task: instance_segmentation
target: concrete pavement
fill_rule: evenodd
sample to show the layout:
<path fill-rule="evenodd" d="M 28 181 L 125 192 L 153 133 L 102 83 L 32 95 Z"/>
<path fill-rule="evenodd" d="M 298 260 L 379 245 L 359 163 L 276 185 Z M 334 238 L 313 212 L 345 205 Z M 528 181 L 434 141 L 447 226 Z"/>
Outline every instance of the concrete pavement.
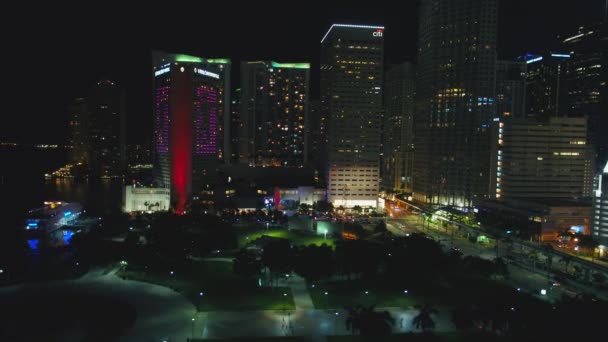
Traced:
<path fill-rule="evenodd" d="M 75 291 L 108 297 L 121 299 L 133 305 L 137 313 L 137 318 L 133 326 L 126 335 L 116 341 L 163 341 L 169 338 L 173 341 L 184 341 L 192 335 L 192 318 L 197 316 L 195 307 L 182 295 L 168 288 L 147 283 L 122 279 L 116 276 L 114 272 L 106 273 L 96 269 L 79 279 L 22 284 L 0 289 L 0 296 L 10 295 L 20 291 L 26 291 L 38 294 L 47 292 L 52 295 L 53 291 L 60 289 L 71 289 Z M 78 327 L 74 327 L 74 332 L 66 331 L 63 341 L 81 341 L 83 336 Z"/>
<path fill-rule="evenodd" d="M 231 312 L 209 312 L 204 314 L 205 326 L 199 338 L 234 338 L 246 336 L 251 337 L 294 336 L 308 336 L 315 340 L 323 340 L 323 336 L 330 335 L 351 335 L 350 331 L 346 329 L 345 320 L 348 314 L 343 310 L 297 310 L 293 311 L 263 311 Z M 378 311 L 388 310 L 396 320 L 393 329 L 393 333 L 418 332 L 412 325 L 412 320 L 418 312 L 414 309 L 392 308 L 377 308 Z M 439 308 L 439 314 L 433 315 L 436 325 L 436 332 L 447 332 L 454 331 L 449 312 Z"/>

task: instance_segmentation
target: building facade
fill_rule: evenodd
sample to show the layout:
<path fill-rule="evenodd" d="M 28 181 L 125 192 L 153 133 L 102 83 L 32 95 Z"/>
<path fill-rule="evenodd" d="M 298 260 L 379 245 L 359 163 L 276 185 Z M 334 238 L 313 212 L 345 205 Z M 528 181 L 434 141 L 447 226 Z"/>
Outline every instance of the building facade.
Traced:
<path fill-rule="evenodd" d="M 604 169 L 597 177 L 596 186 L 594 190 L 592 221 L 592 236 L 602 245 L 608 245 L 608 163 L 606 163 Z"/>
<path fill-rule="evenodd" d="M 567 112 L 567 85 L 565 82 L 565 77 L 568 72 L 568 61 L 570 57 L 569 53 L 559 52 L 561 53 L 549 53 L 541 55 L 528 54 L 519 58 L 526 62 L 526 115 L 529 117 L 535 117 L 544 120 L 550 117 L 564 116 Z"/>
<path fill-rule="evenodd" d="M 240 161 L 251 165 L 267 166 L 300 167 L 307 161 L 307 140 L 306 129 L 308 117 L 308 93 L 310 73 L 310 63 L 280 63 L 272 61 L 243 61 L 241 65 L 241 119 L 243 126 L 240 136 L 240 143 L 244 159 Z"/>
<path fill-rule="evenodd" d="M 496 198 L 506 200 L 528 198 L 558 198 L 565 199 L 587 197 L 591 195 L 592 180 L 594 171 L 590 149 L 586 144 L 587 125 L 585 118 L 557 118 L 553 117 L 540 122 L 537 118 L 521 119 L 510 119 L 500 123 L 498 142 L 496 176 L 497 180 L 496 193 Z"/>
<path fill-rule="evenodd" d="M 603 132 L 608 132 L 608 120 L 606 114 L 608 110 L 608 51 L 606 47 L 608 43 L 608 23 L 604 22 L 591 25 L 582 26 L 574 33 L 565 38 L 562 42 L 562 49 L 568 52 L 571 57 L 567 60 L 568 68 L 565 78 L 567 93 L 567 102 L 565 110 L 568 116 L 577 117 L 587 117 L 589 130 L 588 143 L 596 148 L 598 165 L 604 165 L 608 156 L 608 139 Z"/>
<path fill-rule="evenodd" d="M 230 132 L 230 164 L 234 164 L 239 162 L 243 157 L 240 152 L 240 136 L 242 132 L 243 128 L 243 124 L 240 118 L 241 104 L 241 88 L 237 88 L 231 95 L 231 101 Z"/>
<path fill-rule="evenodd" d="M 185 213 L 187 203 L 194 197 L 213 188 L 216 182 L 218 158 L 218 122 L 222 108 L 222 95 L 228 90 L 223 90 L 225 82 L 221 75 L 223 65 L 193 56 L 153 52 L 153 109 L 154 131 L 153 154 L 157 184 L 170 190 L 172 207 L 178 213 Z"/>
<path fill-rule="evenodd" d="M 123 210 L 128 213 L 133 212 L 144 212 L 167 211 L 171 208 L 170 190 L 167 188 L 159 188 L 137 187 L 133 185 L 129 185 L 124 187 L 123 194 Z"/>
<path fill-rule="evenodd" d="M 415 142 L 413 196 L 415 200 L 436 205 L 449 205 L 457 207 L 471 207 L 474 199 L 492 196 L 495 183 L 495 173 L 491 169 L 494 147 L 492 142 L 496 123 L 495 86 L 496 60 L 497 0 L 468 0 L 461 2 L 446 0 L 422 0 L 420 6 L 418 40 L 418 57 L 416 89 L 416 108 L 414 124 Z"/>
<path fill-rule="evenodd" d="M 382 172 L 383 188 L 390 191 L 399 192 L 411 192 L 413 177 L 413 127 L 415 84 L 415 71 L 412 63 L 406 62 L 390 67 L 385 75 L 384 102 L 385 109 L 384 113 L 383 134 L 383 168 Z"/>
<path fill-rule="evenodd" d="M 126 150 L 125 93 L 123 89 L 113 82 L 107 79 L 102 79 L 90 88 L 87 99 L 87 106 L 89 114 L 89 143 L 90 149 L 89 168 L 92 175 L 104 177 L 122 177 L 126 167 Z"/>
<path fill-rule="evenodd" d="M 525 101 L 526 63 L 522 61 L 518 61 L 498 60 L 496 66 L 496 101 L 495 99 L 497 113 L 500 118 L 512 117 L 521 118 L 525 117 Z"/>
<path fill-rule="evenodd" d="M 68 155 L 68 162 L 72 164 L 83 163 L 88 163 L 90 155 L 89 140 L 90 135 L 89 116 L 86 99 L 82 98 L 75 98 L 68 107 L 68 118 L 69 141 L 70 149 Z"/>
<path fill-rule="evenodd" d="M 328 142 L 326 175 L 327 199 L 336 207 L 343 206 L 347 208 L 356 206 L 376 208 L 379 190 L 380 159 L 381 147 L 382 90 L 384 38 L 384 26 L 374 26 L 333 24 L 321 41 L 321 116 L 328 118 L 329 128 L 327 132 Z"/>

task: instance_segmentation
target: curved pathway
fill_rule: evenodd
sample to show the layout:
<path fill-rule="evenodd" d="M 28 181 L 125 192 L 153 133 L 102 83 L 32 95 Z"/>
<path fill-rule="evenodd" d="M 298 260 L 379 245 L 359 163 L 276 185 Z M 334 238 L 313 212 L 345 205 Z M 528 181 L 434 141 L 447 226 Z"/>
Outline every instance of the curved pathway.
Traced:
<path fill-rule="evenodd" d="M 66 289 L 71 287 L 77 291 L 121 299 L 133 305 L 137 313 L 137 318 L 133 326 L 127 334 L 118 339 L 118 341 L 184 341 L 192 335 L 192 331 L 200 330 L 202 327 L 200 319 L 191 321 L 197 315 L 196 308 L 184 296 L 166 287 L 142 282 L 122 279 L 116 276 L 114 271 L 104 275 L 100 271 L 94 270 L 75 280 L 66 280 L 37 283 L 20 284 L 0 289 L 0 295 L 9 295 L 23 289 L 40 292 L 60 288 Z M 81 339 L 73 339 L 78 342 Z"/>

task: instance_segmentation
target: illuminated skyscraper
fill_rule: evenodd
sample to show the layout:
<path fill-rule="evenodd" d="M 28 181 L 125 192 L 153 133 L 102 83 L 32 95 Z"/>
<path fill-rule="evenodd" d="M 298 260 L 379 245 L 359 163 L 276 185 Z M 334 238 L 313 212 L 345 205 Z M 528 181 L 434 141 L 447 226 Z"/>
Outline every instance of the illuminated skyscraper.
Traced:
<path fill-rule="evenodd" d="M 551 117 L 564 116 L 567 111 L 567 85 L 564 81 L 568 68 L 568 62 L 570 55 L 566 53 L 549 53 L 542 55 L 536 55 L 528 54 L 519 58 L 526 62 L 526 93 L 525 97 L 527 117 L 534 117 L 545 120 Z"/>
<path fill-rule="evenodd" d="M 382 175 L 383 187 L 390 191 L 402 192 L 404 191 L 411 192 L 413 159 L 413 126 L 415 83 L 415 72 L 411 63 L 407 62 L 390 67 L 387 71 L 385 79 L 384 100 L 385 108 L 383 130 L 383 171 Z"/>
<path fill-rule="evenodd" d="M 89 115 L 85 98 L 75 98 L 68 107 L 68 111 L 69 140 L 70 150 L 68 155 L 69 163 L 73 164 L 81 162 L 84 163 L 88 163 L 90 154 L 89 143 Z"/>
<path fill-rule="evenodd" d="M 93 176 L 110 177 L 122 177 L 126 167 L 126 147 L 125 134 L 126 130 L 125 113 L 125 93 L 123 89 L 113 82 L 107 79 L 102 79 L 91 87 L 88 94 L 87 102 L 87 106 L 89 113 L 89 145 L 90 151 L 89 168 Z"/>
<path fill-rule="evenodd" d="M 242 122 L 240 118 L 241 104 L 241 89 L 237 88 L 231 95 L 231 104 L 230 108 L 231 112 L 230 121 L 230 150 L 231 154 L 229 162 L 231 164 L 239 162 L 240 156 L 240 149 L 239 145 L 240 137 L 243 127 Z"/>
<path fill-rule="evenodd" d="M 379 189 L 379 174 L 381 145 L 380 136 L 382 110 L 382 94 L 384 26 L 372 26 L 333 24 L 321 40 L 321 115 L 329 120 L 328 140 L 327 192 L 328 201 L 337 207 L 342 206 L 349 208 L 356 206 L 376 208 Z"/>
<path fill-rule="evenodd" d="M 272 61 L 243 61 L 241 65 L 241 119 L 243 127 L 240 136 L 242 162 L 252 165 L 264 166 L 303 166 L 307 159 L 306 128 L 308 117 L 308 94 L 310 71 L 310 63 L 280 63 Z"/>
<path fill-rule="evenodd" d="M 589 143 L 595 147 L 599 155 L 598 165 L 603 166 L 608 158 L 608 136 L 604 133 L 608 131 L 608 48 L 608 22 L 603 22 L 579 27 L 578 31 L 565 38 L 562 42 L 562 49 L 571 55 L 567 62 L 569 66 L 568 72 L 565 76 L 565 82 L 567 86 L 567 104 L 565 110 L 568 116 L 577 117 L 587 117 L 589 121 Z"/>
<path fill-rule="evenodd" d="M 493 151 L 493 139 L 496 114 L 495 99 L 496 62 L 497 0 L 422 0 L 420 5 L 418 39 L 418 57 L 416 91 L 416 107 L 414 125 L 415 145 L 413 192 L 413 197 L 421 202 L 470 208 L 474 199 L 490 198 L 495 193 L 495 170 L 491 170 Z"/>
<path fill-rule="evenodd" d="M 222 106 L 225 80 L 222 78 L 223 64 L 193 56 L 155 52 L 153 56 L 154 90 L 154 137 L 153 148 L 157 179 L 161 186 L 170 187 L 173 209 L 180 214 L 186 210 L 186 205 L 193 195 L 197 195 L 215 185 L 217 173 L 218 153 L 218 120 Z"/>

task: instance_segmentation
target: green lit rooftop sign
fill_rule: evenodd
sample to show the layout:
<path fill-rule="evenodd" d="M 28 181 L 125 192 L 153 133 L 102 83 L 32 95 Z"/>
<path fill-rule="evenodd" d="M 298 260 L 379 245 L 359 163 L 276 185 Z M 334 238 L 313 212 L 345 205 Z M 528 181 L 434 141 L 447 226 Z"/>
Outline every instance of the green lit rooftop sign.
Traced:
<path fill-rule="evenodd" d="M 272 61 L 271 63 L 273 68 L 289 68 L 306 69 L 310 69 L 310 63 L 280 63 Z"/>
<path fill-rule="evenodd" d="M 220 58 L 218 59 L 209 59 L 205 60 L 209 63 L 214 64 L 229 64 L 231 63 L 230 59 Z"/>
<path fill-rule="evenodd" d="M 203 61 L 203 59 L 199 57 L 189 55 L 181 54 L 177 54 L 175 57 L 175 61 L 178 62 L 185 62 L 198 63 L 202 63 Z"/>

